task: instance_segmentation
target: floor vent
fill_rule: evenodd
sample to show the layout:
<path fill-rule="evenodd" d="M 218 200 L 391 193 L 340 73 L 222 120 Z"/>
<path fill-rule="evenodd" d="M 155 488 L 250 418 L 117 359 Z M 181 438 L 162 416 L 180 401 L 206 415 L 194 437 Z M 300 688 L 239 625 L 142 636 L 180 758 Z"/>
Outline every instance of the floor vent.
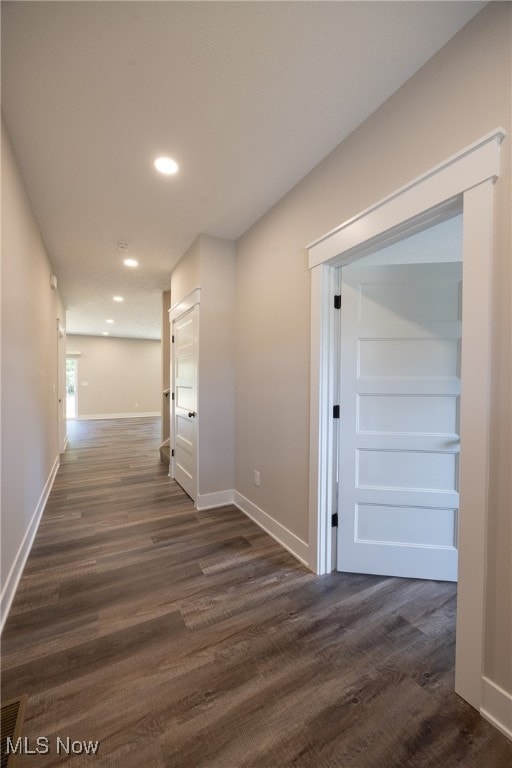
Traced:
<path fill-rule="evenodd" d="M 9 754 L 7 750 L 7 739 L 10 739 L 11 744 L 15 744 L 17 740 L 21 735 L 21 730 L 24 718 L 27 696 L 22 696 L 21 698 L 12 700 L 5 703 L 1 708 L 1 768 L 15 768 L 17 761 L 17 756 L 14 754 Z"/>

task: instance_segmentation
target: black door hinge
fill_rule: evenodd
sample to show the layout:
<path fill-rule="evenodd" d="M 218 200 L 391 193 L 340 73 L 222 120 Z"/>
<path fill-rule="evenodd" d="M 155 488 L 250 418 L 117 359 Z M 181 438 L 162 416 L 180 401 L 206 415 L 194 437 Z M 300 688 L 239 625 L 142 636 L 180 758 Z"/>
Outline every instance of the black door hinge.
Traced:
<path fill-rule="evenodd" d="M 338 513 L 334 513 L 333 515 L 332 513 L 331 524 L 332 522 L 332 527 L 338 527 Z"/>
<path fill-rule="evenodd" d="M 171 457 L 174 457 L 174 449 L 171 449 Z"/>
<path fill-rule="evenodd" d="M 171 338 L 171 343 L 174 343 L 175 339 L 173 334 Z"/>
<path fill-rule="evenodd" d="M 171 398 L 174 402 L 175 397 L 175 393 L 173 392 L 171 396 Z"/>
<path fill-rule="evenodd" d="M 340 406 L 338 405 L 334 405 L 333 408 L 333 418 L 335 419 L 339 419 L 340 417 Z"/>
<path fill-rule="evenodd" d="M 334 308 L 337 309 L 341 309 L 341 294 L 334 296 Z"/>

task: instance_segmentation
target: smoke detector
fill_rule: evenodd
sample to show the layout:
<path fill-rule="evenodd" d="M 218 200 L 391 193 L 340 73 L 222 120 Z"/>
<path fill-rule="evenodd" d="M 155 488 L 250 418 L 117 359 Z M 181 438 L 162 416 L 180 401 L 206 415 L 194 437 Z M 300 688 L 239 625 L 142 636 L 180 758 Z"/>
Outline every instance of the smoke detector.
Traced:
<path fill-rule="evenodd" d="M 118 251 L 124 252 L 128 251 L 129 247 L 128 243 L 127 243 L 123 241 L 120 241 L 116 243 Z"/>

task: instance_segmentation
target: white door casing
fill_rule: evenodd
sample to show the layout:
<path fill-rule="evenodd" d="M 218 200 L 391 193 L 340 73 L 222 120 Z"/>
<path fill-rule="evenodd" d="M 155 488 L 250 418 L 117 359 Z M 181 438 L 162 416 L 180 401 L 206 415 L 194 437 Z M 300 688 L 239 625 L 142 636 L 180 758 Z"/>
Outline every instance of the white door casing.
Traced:
<path fill-rule="evenodd" d="M 491 315 L 490 285 L 491 281 L 493 210 L 493 186 L 500 173 L 500 146 L 507 133 L 499 127 L 308 246 L 311 277 L 310 480 L 310 506 L 309 565 L 315 573 L 331 571 L 331 531 L 334 437 L 332 413 L 335 369 L 336 312 L 331 303 L 335 291 L 337 268 L 354 260 L 371 247 L 384 244 L 443 216 L 444 209 L 455 206 L 463 209 L 463 294 L 460 426 L 459 494 L 460 500 L 459 537 L 459 568 L 455 679 L 455 691 L 477 709 L 481 709 L 482 691 L 486 533 L 490 425 L 489 406 Z"/>
<path fill-rule="evenodd" d="M 58 449 L 59 453 L 63 453 L 66 449 L 67 441 L 66 401 L 66 333 L 65 328 L 61 321 L 57 319 L 57 411 L 58 433 Z"/>
<path fill-rule="evenodd" d="M 199 310 L 199 288 L 191 296 L 169 311 L 171 326 L 171 388 L 172 392 L 171 423 L 171 439 L 172 455 L 170 463 L 170 474 L 182 487 L 196 504 L 198 496 L 198 367 Z"/>
<path fill-rule="evenodd" d="M 457 581 L 458 456 L 459 452 L 458 411 L 460 389 L 461 263 L 376 264 L 379 253 L 341 268 L 340 423 L 337 568 L 341 571 Z"/>

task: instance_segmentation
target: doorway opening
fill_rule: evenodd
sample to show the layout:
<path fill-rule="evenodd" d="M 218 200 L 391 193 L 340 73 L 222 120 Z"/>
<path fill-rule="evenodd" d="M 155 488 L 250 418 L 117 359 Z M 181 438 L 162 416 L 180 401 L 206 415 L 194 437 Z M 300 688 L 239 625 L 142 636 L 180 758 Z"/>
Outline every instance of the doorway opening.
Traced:
<path fill-rule="evenodd" d="M 488 478 L 490 427 L 489 391 L 491 340 L 491 279 L 494 183 L 500 174 L 500 146 L 506 132 L 498 128 L 319 239 L 308 247 L 311 276 L 311 396 L 310 419 L 310 514 L 309 565 L 317 574 L 332 571 L 332 536 L 331 519 L 335 503 L 334 462 L 335 428 L 332 416 L 336 393 L 335 346 L 337 322 L 333 301 L 338 285 L 338 268 L 352 262 L 376 247 L 381 248 L 453 215 L 454 210 L 463 211 L 463 268 L 461 380 L 465 382 L 460 404 L 460 447 L 459 478 L 460 514 L 458 524 L 458 585 L 455 678 L 455 691 L 482 713 L 485 599 L 486 530 L 489 498 Z"/>
<path fill-rule="evenodd" d="M 66 357 L 66 419 L 75 419 L 77 416 L 77 361 L 75 357 Z"/>
<path fill-rule="evenodd" d="M 462 214 L 457 215 L 340 267 L 340 341 L 337 354 L 338 386 L 341 417 L 338 422 L 338 513 L 336 566 L 339 571 L 457 582 L 457 547 L 460 374 L 462 271 Z"/>

